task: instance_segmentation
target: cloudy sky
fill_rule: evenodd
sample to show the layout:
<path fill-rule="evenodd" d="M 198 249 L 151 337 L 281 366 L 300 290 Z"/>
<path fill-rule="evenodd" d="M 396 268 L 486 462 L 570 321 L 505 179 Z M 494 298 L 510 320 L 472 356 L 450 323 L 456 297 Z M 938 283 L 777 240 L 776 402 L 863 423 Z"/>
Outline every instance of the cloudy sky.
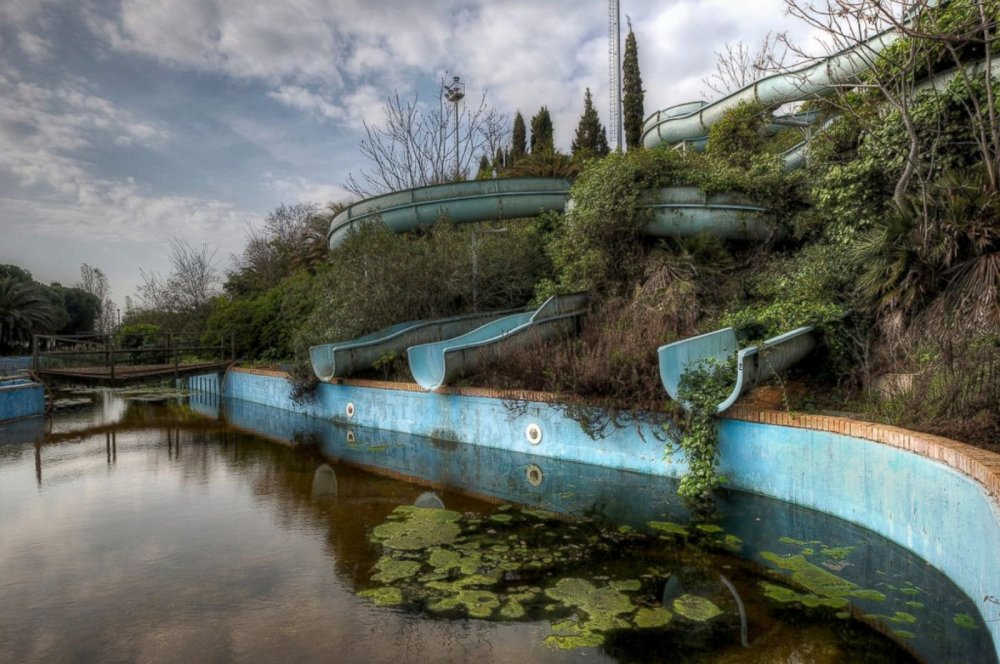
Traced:
<path fill-rule="evenodd" d="M 140 283 L 139 270 L 167 273 L 166 249 L 170 237 L 218 248 L 220 270 L 242 245 L 247 227 L 281 203 L 347 201 L 342 182 L 366 165 L 357 151 L 362 121 L 380 122 L 382 102 L 395 91 L 433 102 L 445 71 L 463 76 L 470 99 L 486 93 L 489 103 L 510 116 L 518 109 L 528 118 L 543 104 L 553 113 L 557 146 L 567 151 L 580 113 L 584 87 L 590 87 L 606 125 L 608 103 L 607 2 L 603 0 L 201 0 L 0 0 L 0 262 L 27 266 L 39 281 L 77 282 L 81 262 L 101 267 L 111 278 L 112 296 L 120 304 Z M 769 30 L 790 31 L 801 40 L 804 30 L 783 14 L 783 0 L 621 0 L 623 19 L 629 14 L 638 42 L 648 112 L 705 96 L 702 80 L 714 67 L 713 52 L 736 40 L 757 43 Z"/>

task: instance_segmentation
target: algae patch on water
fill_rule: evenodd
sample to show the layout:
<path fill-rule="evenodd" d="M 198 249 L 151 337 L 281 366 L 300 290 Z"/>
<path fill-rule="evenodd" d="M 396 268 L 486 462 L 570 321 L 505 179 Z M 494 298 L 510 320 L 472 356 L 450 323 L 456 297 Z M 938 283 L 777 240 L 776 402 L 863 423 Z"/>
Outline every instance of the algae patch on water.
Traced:
<path fill-rule="evenodd" d="M 661 574 L 641 574 L 637 565 L 622 561 L 621 546 L 649 547 L 673 557 L 674 547 L 663 548 L 660 536 L 683 536 L 682 547 L 692 547 L 687 526 L 665 522 L 652 523 L 653 534 L 602 525 L 589 518 L 572 519 L 541 510 L 518 510 L 505 505 L 492 514 L 464 514 L 446 510 L 401 506 L 371 531 L 370 540 L 384 552 L 373 567 L 372 581 L 382 586 L 358 593 L 379 605 L 405 604 L 435 613 L 505 621 L 545 619 L 553 622 L 552 632 L 544 642 L 557 649 L 601 646 L 609 634 L 624 630 L 668 630 L 675 613 L 693 621 L 711 620 L 722 612 L 710 599 L 689 594 L 675 600 L 671 610 L 661 605 L 665 579 L 669 579 L 675 571 L 665 568 Z M 698 538 L 714 549 L 723 544 L 725 533 L 716 527 L 698 530 Z"/>
<path fill-rule="evenodd" d="M 371 536 L 388 548 L 407 551 L 421 550 L 430 547 L 454 542 L 461 532 L 461 528 L 457 523 L 462 517 L 461 513 L 438 509 L 409 506 L 396 507 L 392 515 L 393 519 L 374 528 Z"/>

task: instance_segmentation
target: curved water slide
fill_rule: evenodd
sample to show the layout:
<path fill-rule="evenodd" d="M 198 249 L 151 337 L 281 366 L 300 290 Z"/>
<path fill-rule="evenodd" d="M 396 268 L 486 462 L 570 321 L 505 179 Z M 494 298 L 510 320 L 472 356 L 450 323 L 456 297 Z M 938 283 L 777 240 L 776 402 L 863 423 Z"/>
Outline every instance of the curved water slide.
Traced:
<path fill-rule="evenodd" d="M 687 141 L 697 141 L 707 136 L 711 127 L 729 111 L 742 103 L 756 103 L 768 108 L 777 108 L 784 104 L 827 95 L 836 87 L 848 84 L 869 68 L 873 58 L 897 41 L 901 36 L 896 32 L 891 30 L 879 33 L 853 48 L 804 64 L 793 70 L 764 77 L 745 87 L 710 103 L 698 101 L 677 105 L 651 114 L 644 122 L 642 140 L 644 147 L 651 148 L 662 144 L 675 145 Z"/>
<path fill-rule="evenodd" d="M 720 413 L 731 407 L 739 397 L 751 389 L 758 383 L 792 366 L 809 354 L 817 344 L 816 334 L 812 326 L 805 326 L 790 331 L 757 345 L 740 348 L 733 328 L 726 328 L 662 346 L 658 350 L 659 364 L 661 380 L 668 394 L 685 408 L 690 406 L 679 397 L 679 388 L 682 376 L 691 367 L 704 366 L 707 362 L 723 366 L 736 355 L 736 375 L 731 392 L 723 401 L 716 405 L 716 412 Z"/>
<path fill-rule="evenodd" d="M 411 374 L 419 385 L 426 390 L 435 390 L 455 378 L 472 372 L 479 367 L 517 348 L 536 341 L 575 333 L 579 325 L 579 320 L 586 311 L 589 298 L 585 293 L 550 297 L 537 311 L 517 314 L 498 319 L 466 334 L 435 343 L 412 346 L 407 351 Z"/>
<path fill-rule="evenodd" d="M 464 223 L 532 217 L 549 210 L 563 212 L 568 198 L 570 182 L 561 178 L 511 178 L 507 179 L 477 180 L 415 188 L 374 197 L 352 204 L 333 217 L 328 234 L 329 245 L 331 249 L 339 245 L 349 233 L 367 222 L 379 221 L 394 232 L 401 233 L 413 230 L 422 225 L 430 225 L 444 218 L 455 223 Z"/>
<path fill-rule="evenodd" d="M 410 346 L 434 342 L 460 335 L 477 328 L 493 320 L 513 314 L 512 310 L 496 312 L 480 313 L 440 319 L 411 321 L 397 324 L 355 339 L 314 346 L 310 348 L 310 357 L 313 371 L 321 381 L 328 382 L 336 378 L 349 376 L 353 373 L 372 368 L 379 359 L 393 353 L 402 353 Z"/>
<path fill-rule="evenodd" d="M 454 223 L 465 223 L 533 217 L 545 211 L 564 212 L 569 198 L 570 182 L 561 178 L 513 178 L 490 180 L 479 180 L 417 188 L 370 198 L 347 207 L 332 219 L 328 236 L 330 249 L 341 244 L 348 234 L 366 223 L 380 222 L 396 233 L 407 232 L 445 218 Z M 693 187 L 671 187 L 647 193 L 640 205 L 652 212 L 652 218 L 644 228 L 644 233 L 653 237 L 689 237 L 708 231 L 733 240 L 768 240 L 773 236 L 766 209 L 738 194 L 706 194 Z"/>

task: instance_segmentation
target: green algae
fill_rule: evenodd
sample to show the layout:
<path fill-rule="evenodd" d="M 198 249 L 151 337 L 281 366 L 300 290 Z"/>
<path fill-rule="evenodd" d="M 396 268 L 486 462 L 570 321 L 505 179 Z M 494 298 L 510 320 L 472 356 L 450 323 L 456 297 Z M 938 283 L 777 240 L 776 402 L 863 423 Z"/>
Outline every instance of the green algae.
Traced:
<path fill-rule="evenodd" d="M 849 604 L 848 600 L 844 597 L 822 597 L 818 595 L 800 593 L 785 587 L 763 582 L 762 586 L 765 596 L 781 603 L 798 603 L 810 608 L 827 607 L 835 609 L 843 609 Z"/>
<path fill-rule="evenodd" d="M 509 514 L 499 513 L 501 514 L 494 514 L 489 517 L 489 520 L 496 523 L 507 523 L 513 520 L 513 517 Z"/>
<path fill-rule="evenodd" d="M 916 634 L 912 632 L 905 630 L 893 630 L 892 635 L 898 638 L 905 639 L 910 639 L 915 638 Z"/>
<path fill-rule="evenodd" d="M 724 548 L 733 553 L 739 553 L 743 547 L 743 540 L 737 536 L 730 534 L 726 534 L 723 540 L 722 545 Z"/>
<path fill-rule="evenodd" d="M 924 604 L 918 601 L 909 601 L 904 604 L 913 609 L 921 609 L 926 608 Z"/>
<path fill-rule="evenodd" d="M 524 509 L 520 511 L 524 515 L 543 521 L 559 520 L 562 516 L 557 513 L 542 509 Z"/>
<path fill-rule="evenodd" d="M 428 605 L 428 609 L 435 612 L 447 612 L 463 607 L 468 616 L 482 619 L 489 618 L 500 605 L 500 601 L 497 595 L 490 591 L 475 589 L 459 590 L 455 595 L 438 600 Z"/>
<path fill-rule="evenodd" d="M 702 532 L 710 534 L 720 533 L 724 531 L 723 528 L 715 524 L 696 524 L 696 529 Z"/>
<path fill-rule="evenodd" d="M 961 628 L 970 630 L 974 630 L 978 628 L 976 621 L 972 616 L 964 613 L 959 613 L 954 615 L 953 620 L 956 625 Z"/>
<path fill-rule="evenodd" d="M 453 542 L 461 533 L 461 528 L 457 522 L 461 519 L 461 514 L 446 510 L 423 508 L 412 506 L 399 506 L 391 513 L 395 518 L 375 527 L 372 532 L 372 538 L 378 541 L 387 548 L 405 551 L 415 551 Z"/>
<path fill-rule="evenodd" d="M 694 622 L 706 622 L 722 614 L 722 610 L 717 607 L 713 602 L 705 598 L 690 594 L 686 594 L 675 599 L 672 605 L 674 610 L 677 614 Z"/>
<path fill-rule="evenodd" d="M 402 604 L 404 600 L 402 592 L 400 589 L 393 587 L 378 587 L 359 592 L 357 596 L 371 600 L 375 605 L 380 607 L 395 606 Z"/>
<path fill-rule="evenodd" d="M 686 537 L 690 534 L 688 528 L 680 524 L 664 521 L 651 521 L 646 525 L 651 529 L 658 532 L 670 535 Z"/>
<path fill-rule="evenodd" d="M 526 613 L 524 606 L 519 602 L 510 597 L 507 602 L 502 606 L 499 612 L 500 618 L 506 620 L 517 620 L 523 618 Z"/>
<path fill-rule="evenodd" d="M 672 619 L 672 613 L 668 610 L 662 607 L 648 608 L 644 607 L 639 609 L 636 613 L 633 622 L 636 627 L 640 629 L 653 629 L 666 626 Z"/>
<path fill-rule="evenodd" d="M 610 587 L 618 591 L 625 592 L 635 592 L 641 589 L 641 581 L 632 579 L 634 580 L 614 580 L 609 583 Z"/>
<path fill-rule="evenodd" d="M 836 560 L 845 560 L 856 547 L 851 546 L 845 546 L 841 547 L 822 547 L 819 552 L 825 557 Z"/>
<path fill-rule="evenodd" d="M 402 579 L 413 577 L 418 573 L 422 566 L 420 562 L 408 560 L 399 560 L 390 556 L 384 556 L 376 563 L 375 568 L 379 571 L 372 576 L 372 580 L 388 585 Z"/>
<path fill-rule="evenodd" d="M 546 596 L 567 606 L 578 608 L 589 616 L 588 623 L 596 623 L 602 626 L 614 624 L 616 616 L 633 613 L 635 609 L 629 597 L 609 586 L 598 588 L 588 581 L 578 578 L 566 578 L 558 581 L 553 587 L 546 590 Z"/>
<path fill-rule="evenodd" d="M 791 578 L 793 582 L 819 597 L 829 599 L 844 599 L 846 604 L 847 598 L 852 598 L 883 602 L 886 598 L 884 594 L 872 589 L 864 589 L 852 582 L 836 575 L 806 560 L 803 555 L 783 556 L 770 552 L 764 551 L 759 555 L 781 569 L 787 570 L 792 572 Z"/>
<path fill-rule="evenodd" d="M 584 647 L 597 647 L 604 644 L 604 636 L 583 627 L 573 620 L 562 620 L 552 624 L 552 634 L 546 637 L 544 642 L 547 646 L 565 650 L 569 650 Z"/>

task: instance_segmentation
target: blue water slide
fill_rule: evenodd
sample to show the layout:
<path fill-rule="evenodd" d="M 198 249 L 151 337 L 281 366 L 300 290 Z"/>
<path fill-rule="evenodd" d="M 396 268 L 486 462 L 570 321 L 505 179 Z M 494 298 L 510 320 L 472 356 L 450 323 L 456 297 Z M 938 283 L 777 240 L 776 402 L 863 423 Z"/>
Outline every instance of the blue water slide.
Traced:
<path fill-rule="evenodd" d="M 474 329 L 491 320 L 512 314 L 512 309 L 498 312 L 488 312 L 431 320 L 411 321 L 397 324 L 355 339 L 314 346 L 310 348 L 310 358 L 314 372 L 320 380 L 328 382 L 335 378 L 348 376 L 356 372 L 371 368 L 377 360 L 391 353 L 402 353 L 408 346 L 447 339 Z"/>
<path fill-rule="evenodd" d="M 391 230 L 398 233 L 410 231 L 422 225 L 432 224 L 443 218 L 455 223 L 461 223 L 534 217 L 546 210 L 563 212 L 569 195 L 570 183 L 562 178 L 511 178 L 507 179 L 477 180 L 415 188 L 374 197 L 352 204 L 332 217 L 328 235 L 330 249 L 339 245 L 350 231 L 369 221 L 380 221 Z"/>
<path fill-rule="evenodd" d="M 809 354 L 817 344 L 816 334 L 812 326 L 804 326 L 770 339 L 758 345 L 740 348 L 734 329 L 728 328 L 667 344 L 658 349 L 659 365 L 661 380 L 669 395 L 687 409 L 690 405 L 679 398 L 679 386 L 682 377 L 687 370 L 709 362 L 724 364 L 736 356 L 736 374 L 730 394 L 715 409 L 720 413 L 732 406 L 738 398 L 761 381 L 789 368 Z"/>
<path fill-rule="evenodd" d="M 838 86 L 849 84 L 870 67 L 873 60 L 883 51 L 899 39 L 900 35 L 894 31 L 886 31 L 877 34 L 855 47 L 806 63 L 791 71 L 766 76 L 713 102 L 691 102 L 674 106 L 651 114 L 644 122 L 642 140 L 644 146 L 650 148 L 663 144 L 673 145 L 707 136 L 711 127 L 729 111 L 742 103 L 756 103 L 768 108 L 776 108 L 784 104 L 827 95 Z"/>
<path fill-rule="evenodd" d="M 407 351 L 410 370 L 417 383 L 426 390 L 435 390 L 455 378 L 472 372 L 483 365 L 504 355 L 513 349 L 541 340 L 573 334 L 577 330 L 580 318 L 586 311 L 588 298 L 584 293 L 550 297 L 538 310 L 504 317 L 457 337 L 438 342 L 412 346 Z"/>

